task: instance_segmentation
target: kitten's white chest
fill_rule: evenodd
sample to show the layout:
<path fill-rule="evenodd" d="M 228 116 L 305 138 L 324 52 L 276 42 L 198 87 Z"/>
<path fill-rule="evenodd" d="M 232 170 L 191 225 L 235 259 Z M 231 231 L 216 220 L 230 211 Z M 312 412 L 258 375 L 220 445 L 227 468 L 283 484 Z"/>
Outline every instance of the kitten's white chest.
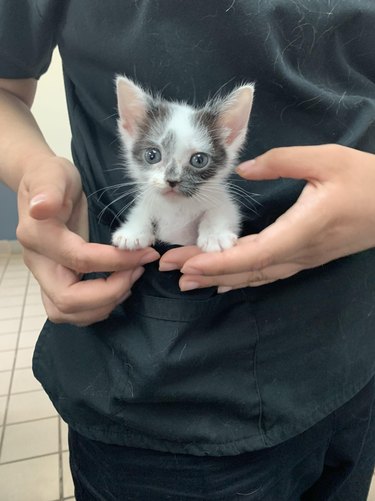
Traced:
<path fill-rule="evenodd" d="M 154 244 L 156 239 L 170 244 L 189 245 L 197 244 L 203 251 L 218 251 L 232 247 L 237 239 L 239 230 L 240 219 L 238 209 L 223 190 L 221 194 L 221 203 L 219 207 L 215 206 L 208 208 L 194 199 L 177 199 L 172 202 L 165 199 L 161 196 L 151 203 L 145 199 L 141 200 L 131 210 L 127 220 L 114 234 L 112 240 L 115 245 L 121 248 L 133 249 L 142 248 Z"/>
<path fill-rule="evenodd" d="M 180 207 L 176 204 L 170 204 L 169 207 L 163 207 L 155 218 L 155 222 L 156 226 L 155 231 L 155 235 L 158 240 L 175 244 L 184 245 L 191 245 L 196 244 L 198 236 L 198 228 L 201 217 L 203 213 L 203 209 L 193 210 L 185 205 Z"/>

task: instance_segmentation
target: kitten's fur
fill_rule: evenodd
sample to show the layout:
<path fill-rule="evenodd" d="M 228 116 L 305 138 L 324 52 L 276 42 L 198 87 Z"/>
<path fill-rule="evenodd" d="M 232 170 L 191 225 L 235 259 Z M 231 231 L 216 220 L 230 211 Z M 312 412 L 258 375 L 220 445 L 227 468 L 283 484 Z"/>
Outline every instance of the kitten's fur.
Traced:
<path fill-rule="evenodd" d="M 245 139 L 253 98 L 253 85 L 244 85 L 236 89 L 226 97 L 210 101 L 202 108 L 194 108 L 184 103 L 169 102 L 158 96 L 153 96 L 127 78 L 120 76 L 116 80 L 119 118 L 118 127 L 124 150 L 126 168 L 129 175 L 138 185 L 139 191 L 125 221 L 113 235 L 112 242 L 117 247 L 132 250 L 152 245 L 156 239 L 169 243 L 185 245 L 196 244 L 204 251 L 218 251 L 232 247 L 238 238 L 240 227 L 240 212 L 226 189 L 226 180 L 231 173 Z"/>

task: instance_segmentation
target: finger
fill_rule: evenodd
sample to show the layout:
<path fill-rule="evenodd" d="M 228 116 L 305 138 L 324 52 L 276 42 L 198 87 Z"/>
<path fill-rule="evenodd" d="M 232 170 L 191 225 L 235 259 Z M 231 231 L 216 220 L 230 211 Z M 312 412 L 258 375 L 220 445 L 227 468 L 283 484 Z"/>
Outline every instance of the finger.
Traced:
<path fill-rule="evenodd" d="M 101 272 L 109 272 L 132 269 L 138 266 L 157 260 L 160 256 L 153 248 L 147 248 L 133 251 L 121 250 L 110 245 L 91 243 L 86 242 L 83 238 L 67 229 L 62 222 L 47 220 L 49 221 L 40 221 L 37 225 L 23 226 L 22 230 L 18 234 L 22 245 L 26 248 L 40 255 L 44 255 L 56 263 L 80 273 Z"/>
<path fill-rule="evenodd" d="M 122 297 L 129 291 L 135 281 L 139 279 L 144 270 L 141 266 L 137 268 L 123 272 L 117 272 L 112 274 L 106 278 L 100 278 L 92 280 L 81 281 L 78 275 L 70 270 L 58 265 L 42 256 L 34 255 L 29 254 L 25 260 L 39 284 L 44 292 L 59 311 L 66 314 L 79 312 L 81 310 L 93 310 L 110 305 L 115 305 L 121 302 Z"/>
<path fill-rule="evenodd" d="M 87 326 L 100 321 L 107 319 L 113 310 L 115 305 L 108 305 L 94 310 L 82 311 L 72 314 L 60 312 L 52 302 L 46 295 L 43 295 L 43 301 L 49 320 L 55 323 L 67 323 L 79 326 Z M 130 290 L 123 299 L 124 302 L 131 294 Z"/>
<path fill-rule="evenodd" d="M 319 234 L 319 229 L 322 229 L 321 210 L 315 210 L 312 204 L 320 202 L 313 197 L 309 197 L 312 201 L 307 203 L 306 211 L 303 204 L 296 204 L 284 214 L 274 223 L 258 234 L 241 238 L 237 241 L 237 245 L 225 251 L 206 254 L 202 253 L 189 259 L 181 269 L 182 273 L 187 274 L 211 276 L 262 270 L 270 266 L 281 265 L 289 263 L 300 265 L 310 264 L 307 259 L 312 251 L 308 249 L 314 248 L 315 242 L 311 240 Z"/>
<path fill-rule="evenodd" d="M 61 313 L 68 314 L 76 314 L 82 311 L 94 311 L 103 307 L 109 307 L 111 311 L 115 306 L 123 301 L 124 296 L 126 296 L 135 282 L 144 272 L 144 268 L 136 268 L 135 270 L 124 272 L 117 272 L 112 274 L 108 277 L 81 281 L 72 284 L 68 287 L 62 288 L 58 290 L 45 290 L 48 296 L 56 306 Z"/>
<path fill-rule="evenodd" d="M 316 181 L 324 181 L 330 178 L 333 169 L 337 163 L 337 155 L 344 159 L 349 153 L 347 148 L 341 146 L 328 144 L 330 145 L 290 147 L 275 148 L 252 160 L 243 163 L 238 166 L 236 172 L 246 179 L 257 180 L 276 179 L 281 177 L 299 179 L 306 179 L 313 183 Z M 335 157 L 335 162 L 329 161 Z"/>
<path fill-rule="evenodd" d="M 80 178 L 77 169 L 68 160 L 58 157 L 52 157 L 51 159 L 45 160 L 41 164 L 39 169 L 34 169 L 32 173 L 25 176 L 21 184 L 21 197 L 19 197 L 21 206 L 24 211 L 28 210 L 33 218 L 41 220 L 60 215 L 66 206 L 76 201 L 79 197 L 82 191 Z"/>
<path fill-rule="evenodd" d="M 196 289 L 216 286 L 226 288 L 235 289 L 245 287 L 251 287 L 274 282 L 278 280 L 288 278 L 302 270 L 301 266 L 290 263 L 283 265 L 271 266 L 261 270 L 252 272 L 228 274 L 223 275 L 209 276 L 185 275 L 179 281 L 181 291 L 187 291 Z"/>
<path fill-rule="evenodd" d="M 159 271 L 169 271 L 179 269 L 181 269 L 185 262 L 190 258 L 203 252 L 196 246 L 185 246 L 183 247 L 175 248 L 168 251 L 160 258 L 159 267 Z"/>

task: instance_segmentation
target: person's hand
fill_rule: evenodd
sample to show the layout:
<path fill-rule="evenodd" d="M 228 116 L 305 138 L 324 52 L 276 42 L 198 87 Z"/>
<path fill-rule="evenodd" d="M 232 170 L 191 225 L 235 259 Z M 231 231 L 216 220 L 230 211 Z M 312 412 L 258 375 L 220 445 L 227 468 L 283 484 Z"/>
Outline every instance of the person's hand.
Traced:
<path fill-rule="evenodd" d="M 336 145 L 317 146 L 279 148 L 270 151 L 252 161 L 244 162 L 237 170 L 242 177 L 251 180 L 275 179 L 281 177 L 305 179 L 307 183 L 296 203 L 272 224 L 260 233 L 240 238 L 236 246 L 226 251 L 214 253 L 203 253 L 195 246 L 173 249 L 164 254 L 160 262 L 160 270 L 181 269 L 183 276 L 180 280 L 181 291 L 203 287 L 218 286 L 221 293 L 234 288 L 262 285 L 292 276 L 302 270 L 319 266 L 335 259 L 375 247 L 375 155 Z"/>
<path fill-rule="evenodd" d="M 151 248 L 134 251 L 124 251 L 109 245 L 87 243 L 88 235 L 88 219 L 86 199 L 82 191 L 80 177 L 77 170 L 68 160 L 57 157 L 43 157 L 28 168 L 20 183 L 18 191 L 19 223 L 17 230 L 17 237 L 24 248 L 24 261 L 40 284 L 44 305 L 49 319 L 56 323 L 70 323 L 83 326 L 106 319 L 116 305 L 122 302 L 129 296 L 132 285 L 143 273 L 142 265 L 159 258 L 159 254 Z M 80 281 L 82 274 L 91 272 L 113 272 L 108 278 Z"/>

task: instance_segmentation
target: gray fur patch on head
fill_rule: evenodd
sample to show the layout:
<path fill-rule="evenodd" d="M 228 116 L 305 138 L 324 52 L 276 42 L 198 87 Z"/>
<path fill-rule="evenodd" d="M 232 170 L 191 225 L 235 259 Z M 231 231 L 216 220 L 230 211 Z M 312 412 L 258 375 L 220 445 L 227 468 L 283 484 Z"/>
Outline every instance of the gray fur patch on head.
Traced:
<path fill-rule="evenodd" d="M 165 130 L 167 122 L 170 116 L 171 111 L 167 102 L 156 97 L 154 101 L 150 100 L 150 105 L 147 110 L 145 118 L 143 122 L 139 127 L 138 136 L 133 146 L 132 153 L 133 157 L 143 166 L 144 162 L 144 151 L 155 144 L 162 135 Z"/>
<path fill-rule="evenodd" d="M 185 103 L 168 102 L 161 97 L 144 92 L 143 96 L 144 110 L 135 132 L 128 144 L 127 158 L 130 174 L 144 184 L 148 184 L 151 190 L 162 191 L 168 186 L 173 186 L 181 194 L 187 197 L 193 197 L 208 182 L 213 189 L 215 183 L 223 183 L 230 174 L 246 134 L 245 128 L 247 124 L 246 116 L 242 112 L 243 104 L 238 88 L 228 96 L 215 98 L 201 108 L 195 108 Z M 160 160 L 154 162 L 149 160 L 149 150 L 154 150 Z M 201 165 L 196 163 L 197 156 L 209 160 Z M 242 140 L 236 140 L 242 132 Z"/>

